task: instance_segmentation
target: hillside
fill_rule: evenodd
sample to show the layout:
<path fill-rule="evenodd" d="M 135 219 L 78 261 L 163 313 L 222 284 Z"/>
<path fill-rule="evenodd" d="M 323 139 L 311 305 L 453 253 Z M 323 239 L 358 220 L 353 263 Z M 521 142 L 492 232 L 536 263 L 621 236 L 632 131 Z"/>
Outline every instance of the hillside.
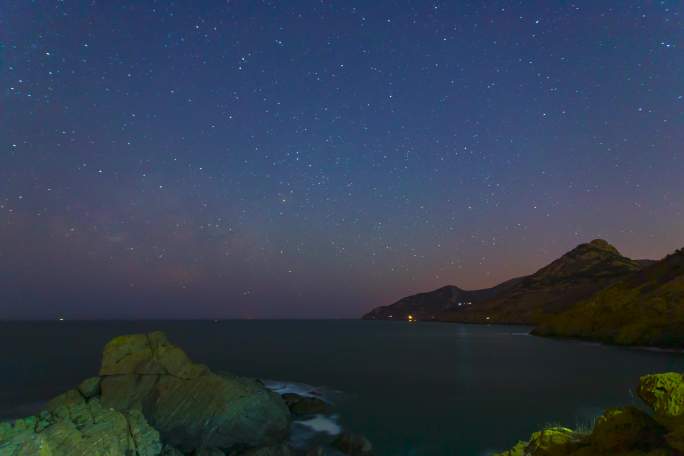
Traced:
<path fill-rule="evenodd" d="M 589 243 L 582 244 L 533 274 L 528 276 L 510 280 L 492 288 L 472 291 L 467 291 L 450 285 L 433 291 L 406 297 L 389 306 L 379 307 L 364 315 L 363 319 L 404 320 L 411 314 L 416 320 L 433 320 L 474 323 L 497 323 L 536 324 L 552 315 L 562 312 L 577 302 L 651 264 L 649 260 L 632 260 L 621 255 L 617 249 L 604 240 L 597 239 Z"/>
<path fill-rule="evenodd" d="M 568 310 L 545 321 L 534 331 L 534 335 L 576 337 L 618 344 L 678 347 L 684 346 L 684 248 L 675 253 L 599 292 L 593 296 L 578 303 Z"/>
<path fill-rule="evenodd" d="M 471 307 L 460 311 L 450 311 L 442 315 L 441 319 L 447 321 L 528 324 L 537 324 L 549 316 L 564 311 L 579 301 L 612 284 L 642 269 L 649 262 L 635 261 L 621 255 L 617 249 L 604 240 L 597 239 L 588 243 L 582 244 L 533 274 L 524 278 L 505 292 Z"/>
<path fill-rule="evenodd" d="M 406 320 L 410 314 L 415 320 L 435 320 L 448 311 L 475 304 L 491 298 L 515 285 L 521 279 L 513 279 L 492 288 L 471 291 L 463 290 L 458 287 L 449 285 L 429 292 L 421 293 L 403 298 L 391 305 L 378 307 L 361 317 L 367 320 Z"/>

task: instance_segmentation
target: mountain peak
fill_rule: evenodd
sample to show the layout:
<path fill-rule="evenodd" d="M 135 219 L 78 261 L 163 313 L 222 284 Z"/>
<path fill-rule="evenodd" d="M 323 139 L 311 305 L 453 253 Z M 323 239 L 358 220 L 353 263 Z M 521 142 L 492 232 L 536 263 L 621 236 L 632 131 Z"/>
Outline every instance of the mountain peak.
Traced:
<path fill-rule="evenodd" d="M 581 244 L 561 258 L 566 258 L 564 257 L 572 258 L 579 255 L 582 256 L 588 255 L 593 257 L 597 255 L 603 257 L 607 255 L 612 256 L 622 256 L 620 252 L 612 245 L 604 239 L 595 239 L 590 242 Z"/>
<path fill-rule="evenodd" d="M 592 240 L 592 241 L 588 244 L 598 249 L 610 251 L 614 253 L 619 254 L 619 252 L 615 247 L 605 240 L 599 238 Z"/>
<path fill-rule="evenodd" d="M 575 280 L 581 277 L 595 277 L 621 275 L 625 273 L 635 271 L 641 268 L 638 263 L 621 255 L 615 247 L 603 239 L 595 239 L 590 242 L 581 244 L 574 249 L 533 274 L 528 280 L 535 282 L 541 281 L 546 282 L 570 279 Z"/>

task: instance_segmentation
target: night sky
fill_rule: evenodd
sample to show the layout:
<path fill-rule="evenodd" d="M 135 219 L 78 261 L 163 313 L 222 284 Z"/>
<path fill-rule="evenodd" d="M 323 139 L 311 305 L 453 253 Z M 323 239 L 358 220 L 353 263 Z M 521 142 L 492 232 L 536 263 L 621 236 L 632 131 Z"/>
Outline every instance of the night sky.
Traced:
<path fill-rule="evenodd" d="M 680 1 L 299 1 L 78 1 L 4 0 L 0 14 L 0 318 L 354 317 L 408 294 L 451 283 L 466 288 L 484 287 L 533 271 L 582 242 L 601 236 L 633 258 L 659 258 L 684 244 L 684 4 Z"/>

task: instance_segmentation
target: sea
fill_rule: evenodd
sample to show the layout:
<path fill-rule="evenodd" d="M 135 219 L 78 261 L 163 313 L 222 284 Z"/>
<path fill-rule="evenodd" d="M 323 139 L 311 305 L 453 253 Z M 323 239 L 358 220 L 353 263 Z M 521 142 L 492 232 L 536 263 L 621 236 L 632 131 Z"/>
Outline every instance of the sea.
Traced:
<path fill-rule="evenodd" d="M 217 373 L 226 372 L 260 379 L 270 388 L 279 392 L 292 391 L 321 397 L 335 404 L 333 414 L 302 418 L 293 422 L 293 445 L 305 446 L 316 439 L 329 439 L 344 431 L 363 434 L 372 442 L 378 456 L 482 456 L 508 448 L 540 428 L 551 425 L 588 428 L 604 408 L 641 404 L 635 392 L 639 377 L 650 372 L 684 371 L 684 353 L 617 347 L 579 341 L 547 339 L 529 335 L 529 327 L 344 320 L 238 320 L 194 321 L 104 321 L 0 322 L 0 421 L 34 413 L 50 399 L 98 372 L 102 348 L 108 340 L 118 335 L 159 330 L 164 331 L 172 342 L 183 348 L 193 360 L 207 365 Z"/>

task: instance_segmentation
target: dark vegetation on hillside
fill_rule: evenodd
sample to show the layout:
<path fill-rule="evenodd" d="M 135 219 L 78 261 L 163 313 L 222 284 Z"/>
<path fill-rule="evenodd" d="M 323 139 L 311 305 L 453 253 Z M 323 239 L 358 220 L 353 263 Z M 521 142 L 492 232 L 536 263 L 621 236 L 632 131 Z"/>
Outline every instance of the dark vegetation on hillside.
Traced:
<path fill-rule="evenodd" d="M 677 347 L 684 347 L 684 248 L 673 254 L 578 303 L 568 310 L 550 318 L 534 330 L 534 334 L 549 336 L 575 337 L 625 345 L 635 345 Z"/>

